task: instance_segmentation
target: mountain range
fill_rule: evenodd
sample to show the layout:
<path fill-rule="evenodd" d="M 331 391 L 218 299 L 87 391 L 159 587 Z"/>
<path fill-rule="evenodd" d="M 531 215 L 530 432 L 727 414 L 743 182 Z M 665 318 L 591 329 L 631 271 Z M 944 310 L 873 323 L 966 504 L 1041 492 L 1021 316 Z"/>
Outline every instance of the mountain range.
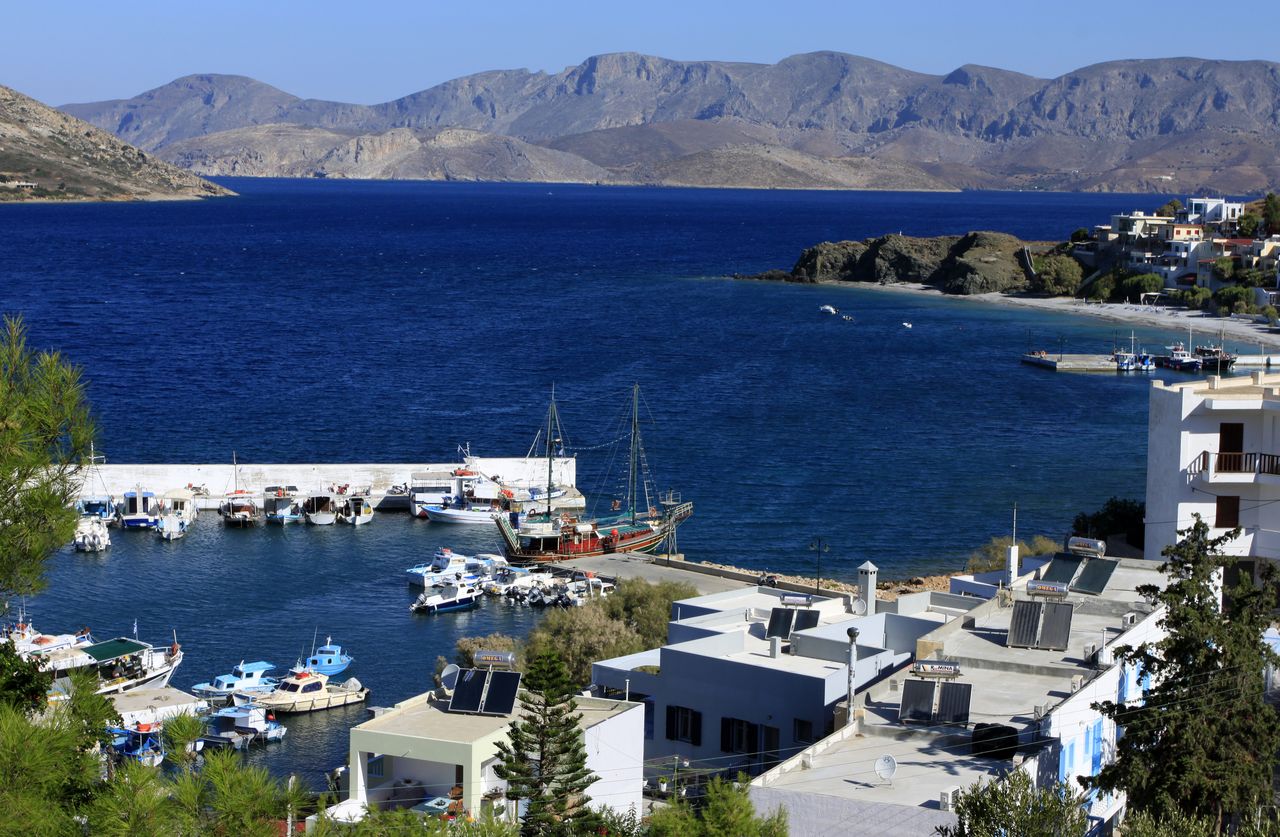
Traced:
<path fill-rule="evenodd" d="M 365 105 L 299 98 L 251 78 L 225 75 L 191 75 L 128 99 L 62 106 L 62 110 L 195 172 L 214 175 L 307 176 L 652 183 L 704 186 L 921 189 L 996 188 L 1251 193 L 1280 185 L 1280 63 L 1176 58 L 1107 62 L 1048 79 L 970 64 L 943 75 L 926 75 L 846 53 L 818 52 L 790 57 L 775 64 L 673 60 L 631 53 L 598 55 L 556 74 L 501 69 L 462 77 L 383 104 Z"/>

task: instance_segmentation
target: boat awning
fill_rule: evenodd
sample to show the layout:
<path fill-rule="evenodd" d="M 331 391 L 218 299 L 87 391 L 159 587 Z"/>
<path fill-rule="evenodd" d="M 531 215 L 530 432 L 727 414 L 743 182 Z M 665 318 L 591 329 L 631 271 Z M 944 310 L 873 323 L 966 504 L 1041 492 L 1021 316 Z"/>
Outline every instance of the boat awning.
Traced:
<path fill-rule="evenodd" d="M 140 642 L 124 638 L 116 638 L 79 649 L 98 662 L 105 662 L 145 650 L 148 646 Z"/>

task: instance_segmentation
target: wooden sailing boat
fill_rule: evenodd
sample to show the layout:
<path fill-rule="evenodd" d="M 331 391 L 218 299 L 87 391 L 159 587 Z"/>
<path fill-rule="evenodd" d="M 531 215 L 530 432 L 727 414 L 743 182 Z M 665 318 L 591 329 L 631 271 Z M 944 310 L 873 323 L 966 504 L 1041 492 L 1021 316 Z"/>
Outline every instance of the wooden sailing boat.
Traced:
<path fill-rule="evenodd" d="M 541 563 L 620 552 L 650 552 L 673 534 L 677 526 L 692 515 L 692 502 L 682 502 L 672 493 L 658 500 L 659 507 L 639 508 L 637 489 L 640 478 L 642 449 L 639 427 L 639 385 L 633 385 L 627 506 L 608 516 L 585 519 L 565 513 L 526 516 L 521 524 L 509 516 L 499 516 L 496 521 L 504 542 L 504 551 L 513 564 Z M 548 494 L 551 490 L 552 464 L 559 427 L 558 413 L 553 393 L 547 420 L 546 454 L 548 462 Z"/>

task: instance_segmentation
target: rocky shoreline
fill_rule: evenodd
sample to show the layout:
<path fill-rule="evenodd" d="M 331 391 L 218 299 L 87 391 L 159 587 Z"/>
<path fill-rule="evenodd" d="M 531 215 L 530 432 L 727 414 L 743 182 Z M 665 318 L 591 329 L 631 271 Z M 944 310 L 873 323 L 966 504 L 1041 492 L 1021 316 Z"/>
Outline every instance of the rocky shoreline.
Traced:
<path fill-rule="evenodd" d="M 1030 277 L 1030 248 L 1043 249 L 1048 245 L 1023 241 L 1009 234 L 978 230 L 961 235 L 917 237 L 894 234 L 858 241 L 824 242 L 805 249 L 790 271 L 772 270 L 750 275 L 735 274 L 734 278 L 805 283 L 839 282 L 890 285 L 901 283 L 921 284 L 949 294 L 974 295 L 1022 291 L 1027 288 Z"/>
<path fill-rule="evenodd" d="M 878 598 L 887 601 L 894 601 L 901 595 L 927 591 L 948 592 L 950 580 L 953 576 L 964 574 L 963 569 L 950 573 L 921 576 L 914 576 L 904 580 L 880 580 L 877 585 Z M 857 595 L 859 591 L 857 585 L 834 579 L 822 578 L 821 585 L 824 590 Z M 809 577 L 767 572 L 781 582 L 801 586 L 814 586 L 816 579 Z M 712 562 L 698 561 L 699 565 L 727 571 L 757 576 L 761 571 Z"/>

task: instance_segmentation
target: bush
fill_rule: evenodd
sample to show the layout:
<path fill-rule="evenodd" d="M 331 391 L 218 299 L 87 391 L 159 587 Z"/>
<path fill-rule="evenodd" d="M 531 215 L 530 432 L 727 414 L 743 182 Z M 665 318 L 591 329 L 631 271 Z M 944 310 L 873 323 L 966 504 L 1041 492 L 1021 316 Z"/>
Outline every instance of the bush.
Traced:
<path fill-rule="evenodd" d="M 1172 199 L 1155 210 L 1156 216 L 1172 217 L 1182 210 L 1183 206 L 1178 198 Z"/>
<path fill-rule="evenodd" d="M 1097 301 L 1106 301 L 1110 300 L 1114 292 L 1116 283 L 1116 277 L 1114 273 L 1107 273 L 1095 280 L 1089 288 L 1088 298 Z"/>
<path fill-rule="evenodd" d="M 1160 275 L 1152 273 L 1128 276 L 1118 281 L 1113 293 L 1113 300 L 1121 302 L 1136 302 L 1140 300 L 1142 294 L 1162 291 L 1164 287 L 1164 280 Z"/>
<path fill-rule="evenodd" d="M 1267 319 L 1269 324 L 1274 325 L 1278 322 L 1280 322 L 1280 312 L 1278 312 L 1275 306 L 1269 305 L 1261 309 L 1260 314 L 1264 315 Z"/>
<path fill-rule="evenodd" d="M 1237 231 L 1243 237 L 1252 238 L 1256 236 L 1263 226 L 1263 217 L 1251 212 L 1242 215 L 1237 223 Z"/>
<path fill-rule="evenodd" d="M 1075 259 L 1067 255 L 1054 254 L 1035 259 L 1036 275 L 1031 284 L 1031 291 L 1054 296 L 1074 295 L 1079 288 L 1084 276 L 1081 266 Z"/>
<path fill-rule="evenodd" d="M 1092 514 L 1081 512 L 1073 520 L 1072 535 L 1102 539 L 1114 535 L 1123 535 L 1130 545 L 1141 548 L 1144 543 L 1145 527 L 1144 523 L 1145 511 L 1145 504 L 1138 500 L 1110 497 L 1100 509 Z"/>
<path fill-rule="evenodd" d="M 1087 228 L 1081 227 L 1072 232 L 1070 238 L 1070 242 L 1074 243 L 1078 243 L 1090 240 L 1091 234 Z"/>
<path fill-rule="evenodd" d="M 1229 257 L 1224 257 L 1214 261 L 1212 270 L 1214 277 L 1220 281 L 1230 281 L 1234 275 L 1236 266 L 1233 258 Z"/>
<path fill-rule="evenodd" d="M 966 573 L 979 573 L 999 570 L 1005 566 L 1006 556 L 1005 552 L 1014 541 L 1010 536 L 994 537 L 987 543 L 971 554 L 966 565 Z M 1029 542 L 1017 541 L 1020 557 L 1052 554 L 1059 551 L 1059 543 L 1051 538 L 1043 535 L 1037 535 Z"/>
<path fill-rule="evenodd" d="M 1176 301 L 1188 308 L 1195 310 L 1202 309 L 1205 305 L 1212 297 L 1212 293 L 1208 288 L 1196 286 L 1182 291 L 1176 292 L 1173 296 Z"/>
<path fill-rule="evenodd" d="M 1254 313 L 1257 309 L 1253 302 L 1254 296 L 1250 288 L 1235 286 L 1220 288 L 1212 297 L 1220 312 L 1243 314 Z"/>

